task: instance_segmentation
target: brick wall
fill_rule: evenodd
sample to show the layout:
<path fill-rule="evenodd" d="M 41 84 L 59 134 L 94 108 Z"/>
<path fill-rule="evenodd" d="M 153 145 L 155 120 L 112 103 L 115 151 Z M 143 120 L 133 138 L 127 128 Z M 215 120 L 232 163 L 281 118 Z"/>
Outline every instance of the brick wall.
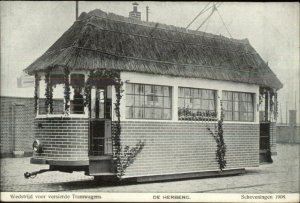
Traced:
<path fill-rule="evenodd" d="M 216 143 L 212 136 L 208 132 L 204 123 L 188 122 L 151 122 L 121 121 L 122 130 L 121 141 L 122 145 L 134 146 L 140 140 L 145 141 L 144 149 L 138 155 L 134 163 L 126 169 L 125 177 L 148 175 L 169 174 L 176 173 L 195 172 L 209 170 L 218 170 L 218 165 L 215 158 Z M 224 124 L 224 137 L 227 148 L 226 158 L 227 162 L 227 168 L 239 168 L 250 167 L 259 165 L 259 124 Z"/>
<path fill-rule="evenodd" d="M 278 143 L 300 143 L 300 125 L 293 126 L 285 125 L 278 125 L 277 124 L 276 131 L 277 138 L 276 138 Z"/>
<path fill-rule="evenodd" d="M 7 156 L 11 156 L 14 151 L 23 151 L 26 153 L 32 153 L 32 144 L 34 136 L 33 132 L 34 126 L 34 120 L 35 116 L 34 109 L 34 102 L 33 98 L 4 97 L 2 96 L 0 97 L 1 109 L 0 123 L 1 141 L 0 145 L 1 151 L 1 157 Z"/>
<path fill-rule="evenodd" d="M 76 118 L 62 117 L 60 118 L 39 118 L 35 119 L 35 137 L 40 140 L 43 144 L 43 153 L 40 154 L 34 153 L 34 158 L 41 158 L 49 160 L 63 160 L 65 161 L 70 160 L 77 161 L 88 160 L 88 126 L 89 126 L 87 118 Z"/>

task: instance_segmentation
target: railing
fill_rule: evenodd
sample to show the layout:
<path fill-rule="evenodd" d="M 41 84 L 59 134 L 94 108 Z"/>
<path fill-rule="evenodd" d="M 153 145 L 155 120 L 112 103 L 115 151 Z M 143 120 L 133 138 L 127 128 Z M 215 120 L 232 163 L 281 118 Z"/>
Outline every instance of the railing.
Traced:
<path fill-rule="evenodd" d="M 110 155 L 112 154 L 112 141 L 111 137 L 93 137 L 91 141 L 90 147 L 90 151 L 89 155 L 93 156 Z"/>

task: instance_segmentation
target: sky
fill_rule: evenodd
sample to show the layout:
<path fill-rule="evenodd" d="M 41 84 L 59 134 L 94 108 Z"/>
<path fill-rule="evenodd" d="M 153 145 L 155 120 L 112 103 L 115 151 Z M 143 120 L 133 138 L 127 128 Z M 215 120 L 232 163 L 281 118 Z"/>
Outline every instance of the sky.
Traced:
<path fill-rule="evenodd" d="M 218 9 L 232 37 L 238 39 L 248 39 L 250 43 L 268 64 L 273 71 L 285 86 L 279 92 L 279 117 L 279 121 L 285 122 L 285 116 L 286 106 L 289 109 L 295 109 L 295 103 L 299 111 L 299 63 L 299 4 L 296 2 L 285 3 L 281 2 L 274 3 L 234 2 L 224 2 Z M 1 10 L 0 18 L 1 22 L 1 84 L 0 95 L 5 96 L 14 96 L 29 97 L 33 96 L 33 88 L 17 88 L 17 77 L 21 75 L 23 70 L 46 51 L 75 21 L 75 2 L 69 1 L 62 2 L 51 1 L 10 1 L 4 2 L 0 2 Z M 208 2 L 141 2 L 137 1 L 139 4 L 138 9 L 142 14 L 142 20 L 145 20 L 146 6 L 148 5 L 150 10 L 149 17 L 150 21 L 173 25 L 181 27 L 186 27 Z M 79 1 L 79 13 L 84 12 L 88 12 L 94 9 L 100 9 L 106 12 L 115 13 L 119 15 L 127 16 L 132 9 L 132 2 L 94 2 Z M 207 23 L 199 30 L 215 34 L 220 34 L 229 38 L 229 36 L 218 14 L 214 13 Z M 190 29 L 196 29 L 207 16 L 210 10 L 197 19 L 190 27 Z"/>

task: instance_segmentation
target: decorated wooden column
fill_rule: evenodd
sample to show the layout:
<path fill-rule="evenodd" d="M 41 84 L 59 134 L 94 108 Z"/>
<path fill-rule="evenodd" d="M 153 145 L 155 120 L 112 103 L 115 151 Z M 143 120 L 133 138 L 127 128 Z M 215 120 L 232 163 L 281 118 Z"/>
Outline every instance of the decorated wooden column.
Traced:
<path fill-rule="evenodd" d="M 45 75 L 45 80 L 46 86 L 45 95 L 46 97 L 45 102 L 45 106 L 47 110 L 47 114 L 52 114 L 53 112 L 53 88 L 51 84 L 50 77 L 50 71 L 48 70 Z"/>
<path fill-rule="evenodd" d="M 69 78 L 70 74 L 70 73 L 68 69 L 66 67 L 64 70 L 64 85 L 65 83 L 64 88 L 64 108 L 65 114 L 69 115 L 70 113 L 70 76 Z"/>
<path fill-rule="evenodd" d="M 269 92 L 267 91 L 264 92 L 265 96 L 265 119 L 264 119 L 267 123 L 269 119 L 268 120 L 269 116 Z"/>

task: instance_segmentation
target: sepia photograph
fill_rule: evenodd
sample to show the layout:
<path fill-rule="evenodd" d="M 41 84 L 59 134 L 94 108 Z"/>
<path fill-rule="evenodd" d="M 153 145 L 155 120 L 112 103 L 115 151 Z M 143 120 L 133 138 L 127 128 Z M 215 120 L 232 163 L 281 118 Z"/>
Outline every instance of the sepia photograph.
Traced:
<path fill-rule="evenodd" d="M 1 172 L 0 199 L 4 202 L 56 202 L 61 201 L 78 202 L 299 202 L 300 177 L 300 164 L 299 33 L 299 2 L 279 2 L 145 1 L 3 1 L 0 4 L 1 47 L 0 92 Z"/>

